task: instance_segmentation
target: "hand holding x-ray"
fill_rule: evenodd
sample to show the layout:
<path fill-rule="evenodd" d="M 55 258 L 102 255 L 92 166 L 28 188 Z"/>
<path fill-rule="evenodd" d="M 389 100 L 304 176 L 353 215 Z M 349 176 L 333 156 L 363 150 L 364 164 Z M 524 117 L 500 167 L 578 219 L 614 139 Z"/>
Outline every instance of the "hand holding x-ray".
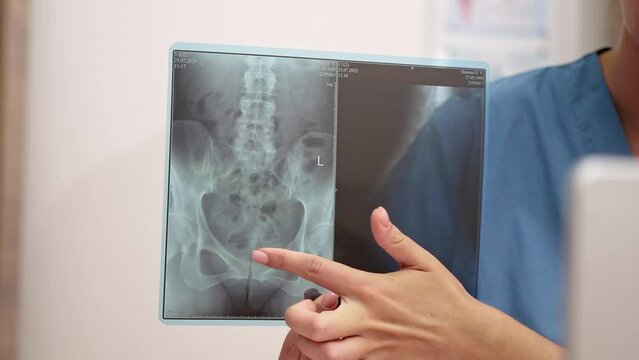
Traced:
<path fill-rule="evenodd" d="M 377 243 L 400 264 L 400 271 L 386 274 L 367 273 L 317 256 L 282 249 L 264 248 L 254 251 L 252 257 L 254 261 L 278 269 L 288 271 L 339 294 L 342 303 L 333 311 L 325 311 L 336 305 L 335 295 L 330 293 L 314 301 L 305 300 L 292 306 L 286 311 L 285 319 L 292 332 L 287 336 L 280 359 L 297 359 L 305 356 L 312 359 L 381 359 L 394 358 L 403 359 L 446 358 L 483 358 L 479 352 L 485 351 L 485 347 L 473 345 L 487 342 L 491 334 L 485 330 L 498 315 L 497 311 L 481 303 L 468 294 L 462 285 L 437 259 L 394 226 L 383 207 L 373 211 L 371 218 L 371 228 Z"/>

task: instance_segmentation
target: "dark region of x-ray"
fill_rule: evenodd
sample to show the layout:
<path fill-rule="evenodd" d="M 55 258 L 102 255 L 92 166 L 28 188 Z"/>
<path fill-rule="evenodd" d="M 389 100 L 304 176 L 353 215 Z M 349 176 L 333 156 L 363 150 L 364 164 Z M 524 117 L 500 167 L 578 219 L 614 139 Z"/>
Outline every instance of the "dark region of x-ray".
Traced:
<path fill-rule="evenodd" d="M 420 85 L 387 79 L 381 87 L 376 79 L 355 81 L 340 81 L 340 87 L 337 132 L 336 182 L 337 186 L 334 255 L 335 260 L 363 270 L 382 273 L 397 270 L 397 264 L 377 245 L 370 232 L 370 211 L 380 205 L 387 209 L 395 225 L 438 258 L 462 283 L 470 294 L 476 295 L 479 239 L 484 101 L 484 89 Z M 360 136 L 365 123 L 365 136 Z"/>
<path fill-rule="evenodd" d="M 392 262 L 379 251 L 371 235 L 368 220 L 371 210 L 379 204 L 388 207 L 396 224 L 406 226 L 410 234 L 441 257 L 468 289 L 474 290 L 476 278 L 481 164 L 481 135 L 483 127 L 483 84 L 471 86 L 459 69 L 433 69 L 421 74 L 408 66 L 356 63 L 331 60 L 186 51 L 174 51 L 173 56 L 168 202 L 165 247 L 165 267 L 162 317 L 166 319 L 280 319 L 287 307 L 303 299 L 304 293 L 315 285 L 301 278 L 251 262 L 251 251 L 261 247 L 279 247 L 316 254 L 370 271 L 392 271 Z M 406 205 L 410 195 L 396 191 L 416 167 L 427 167 L 426 172 L 440 174 L 437 181 L 423 180 L 430 195 Z M 412 217 L 431 217 L 430 223 L 447 216 L 448 221 L 438 224 L 441 236 L 436 242 L 424 238 L 437 236 L 434 231 L 420 232 Z M 448 140 L 452 135 L 440 134 L 456 126 L 441 126 L 438 122 L 455 124 L 470 130 L 459 146 Z M 460 165 L 437 166 L 443 162 L 459 160 L 446 154 L 446 147 L 464 147 Z M 462 115 L 439 116 L 450 105 Z M 436 160 L 414 161 L 414 153 L 432 157 Z M 446 195 L 453 201 L 437 203 L 436 198 Z M 464 176 L 463 185 L 446 176 Z M 451 174 L 450 168 L 463 168 L 463 174 Z M 463 196 L 453 192 L 467 187 Z M 449 142 L 436 148 L 432 143 Z"/>

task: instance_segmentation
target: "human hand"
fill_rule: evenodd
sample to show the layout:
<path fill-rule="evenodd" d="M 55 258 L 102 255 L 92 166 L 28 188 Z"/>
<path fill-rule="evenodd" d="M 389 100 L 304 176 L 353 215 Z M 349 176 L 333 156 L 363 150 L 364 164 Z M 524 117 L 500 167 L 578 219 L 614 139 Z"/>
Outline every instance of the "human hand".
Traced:
<path fill-rule="evenodd" d="M 493 334 L 489 325 L 497 320 L 500 312 L 481 303 L 468 294 L 460 283 L 436 258 L 405 235 L 391 223 L 387 213 L 383 208 L 377 208 L 371 214 L 371 226 L 374 237 L 378 244 L 400 264 L 400 271 L 386 274 L 367 273 L 317 256 L 282 249 L 264 248 L 254 251 L 252 260 L 276 269 L 289 271 L 332 291 L 341 296 L 341 305 L 335 311 L 323 311 L 318 306 L 318 301 L 305 300 L 288 308 L 284 318 L 291 329 L 284 346 L 280 359 L 344 359 L 435 359 L 490 358 L 490 346 Z"/>
<path fill-rule="evenodd" d="M 301 353 L 297 346 L 300 335 L 291 330 L 290 330 L 284 340 L 278 360 L 309 360 L 308 357 Z M 324 311 L 333 310 L 339 306 L 340 302 L 340 297 L 331 291 L 312 300 L 315 307 L 315 311 L 319 313 Z M 308 303 L 308 301 L 304 300 Z"/>

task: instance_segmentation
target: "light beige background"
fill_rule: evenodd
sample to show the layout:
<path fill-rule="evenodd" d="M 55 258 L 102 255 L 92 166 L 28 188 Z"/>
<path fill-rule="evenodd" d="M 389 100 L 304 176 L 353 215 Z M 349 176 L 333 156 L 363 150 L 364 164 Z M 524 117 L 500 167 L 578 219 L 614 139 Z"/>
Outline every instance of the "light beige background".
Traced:
<path fill-rule="evenodd" d="M 291 1 L 31 0 L 31 23 L 26 144 L 26 176 L 20 300 L 20 359 L 275 359 L 286 331 L 285 327 L 208 327 L 163 326 L 157 319 L 160 264 L 168 60 L 168 47 L 175 41 L 241 44 L 420 56 L 426 49 L 423 1 L 371 6 L 369 1 Z"/>
<path fill-rule="evenodd" d="M 19 359 L 275 359 L 286 331 L 285 327 L 191 327 L 162 325 L 157 318 L 160 261 L 168 47 L 175 41 L 237 44 L 417 56 L 433 56 L 443 20 L 442 1 L 346 1 L 332 0 L 314 1 L 78 0 L 31 0 L 26 135 L 25 194 L 21 270 Z"/>

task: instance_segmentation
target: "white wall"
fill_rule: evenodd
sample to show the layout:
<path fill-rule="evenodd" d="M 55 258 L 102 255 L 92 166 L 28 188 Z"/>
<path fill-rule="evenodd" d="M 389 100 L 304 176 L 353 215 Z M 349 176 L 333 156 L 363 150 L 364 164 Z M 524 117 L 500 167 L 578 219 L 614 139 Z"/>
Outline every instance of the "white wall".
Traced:
<path fill-rule="evenodd" d="M 621 26 L 621 15 L 619 7 L 619 0 L 562 0 L 560 9 L 561 13 L 559 21 L 560 25 L 557 30 L 562 32 L 559 37 L 560 44 L 556 45 L 558 51 L 560 51 L 563 58 L 568 59 L 575 54 L 579 54 L 584 52 L 597 50 L 602 47 L 615 45 L 618 37 Z"/>
<path fill-rule="evenodd" d="M 424 21 L 424 14 L 439 8 L 421 0 L 386 2 L 325 0 L 313 2 L 298 1 L 94 0 L 31 0 L 31 15 L 29 53 L 28 113 L 26 137 L 26 173 L 20 305 L 20 359 L 275 359 L 286 329 L 282 327 L 166 327 L 156 320 L 159 284 L 168 48 L 175 41 L 240 44 L 418 56 L 429 52 L 434 24 Z"/>

